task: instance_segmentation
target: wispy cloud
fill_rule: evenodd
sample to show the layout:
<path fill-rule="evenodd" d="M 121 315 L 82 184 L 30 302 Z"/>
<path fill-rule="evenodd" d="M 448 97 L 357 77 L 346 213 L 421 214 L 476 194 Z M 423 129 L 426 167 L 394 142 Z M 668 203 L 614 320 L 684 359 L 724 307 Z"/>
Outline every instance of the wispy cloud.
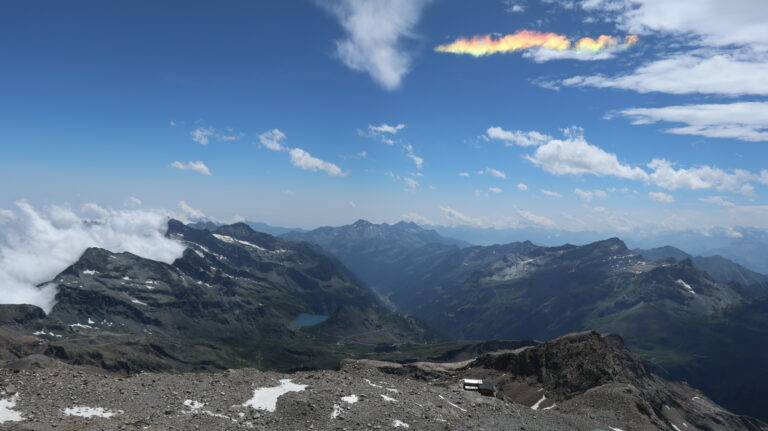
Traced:
<path fill-rule="evenodd" d="M 400 139 L 395 137 L 399 132 L 406 128 L 406 125 L 401 123 L 394 125 L 383 123 L 377 126 L 375 125 L 368 125 L 365 131 L 358 129 L 358 135 L 365 137 L 375 139 L 389 146 L 399 146 L 405 153 L 406 157 L 412 161 L 418 170 L 423 169 L 424 159 L 414 153 L 414 148 L 412 144 L 406 144 Z"/>
<path fill-rule="evenodd" d="M 545 189 L 540 189 L 540 192 L 545 195 L 550 197 L 561 198 L 562 198 L 562 195 L 559 193 Z"/>
<path fill-rule="evenodd" d="M 347 37 L 336 42 L 337 54 L 342 62 L 351 69 L 368 73 L 379 85 L 388 90 L 393 90 L 399 87 L 403 78 L 411 68 L 412 56 L 403 45 L 404 40 L 414 37 L 414 29 L 424 8 L 431 0 L 391 0 L 387 1 L 319 0 L 320 4 L 334 15 L 347 33 Z"/>
<path fill-rule="evenodd" d="M 259 135 L 258 138 L 261 144 L 266 148 L 273 151 L 281 151 L 286 150 L 282 143 L 286 140 L 286 135 L 278 129 L 272 129 Z"/>
<path fill-rule="evenodd" d="M 319 171 L 323 172 L 332 177 L 346 177 L 348 174 L 335 164 L 318 158 L 313 156 L 308 152 L 300 148 L 290 148 L 284 144 L 287 139 L 287 135 L 278 129 L 272 129 L 259 135 L 259 141 L 264 147 L 273 151 L 284 152 L 288 152 L 291 164 L 301 169 L 315 172 Z"/>
<path fill-rule="evenodd" d="M 406 183 L 407 187 L 407 191 L 411 192 L 415 192 L 416 190 L 419 186 L 420 185 L 418 181 L 414 179 L 409 177 L 406 177 L 402 180 Z"/>
<path fill-rule="evenodd" d="M 373 125 L 368 125 L 368 129 L 369 131 L 377 133 L 396 134 L 400 131 L 406 128 L 405 124 L 390 125 L 385 123 L 381 123 L 383 124 L 377 126 Z"/>
<path fill-rule="evenodd" d="M 205 146 L 208 145 L 211 141 L 226 142 L 236 141 L 237 140 L 245 135 L 232 129 L 228 129 L 224 132 L 216 130 L 214 127 L 198 127 L 190 132 L 190 135 L 193 141 Z"/>
<path fill-rule="evenodd" d="M 629 35 L 622 39 L 607 35 L 601 35 L 596 38 L 585 37 L 572 42 L 564 34 L 548 33 L 529 30 L 522 30 L 515 33 L 496 38 L 490 34 L 475 36 L 471 38 L 460 38 L 449 44 L 441 45 L 435 48 L 436 52 L 469 55 L 476 57 L 531 50 L 527 55 L 538 62 L 559 59 L 595 60 L 610 58 L 613 52 L 625 49 L 637 43 L 638 39 L 636 35 Z"/>
<path fill-rule="evenodd" d="M 517 184 L 517 188 L 522 191 L 526 191 L 528 190 L 528 186 L 526 184 L 520 183 L 521 184 Z"/>
<path fill-rule="evenodd" d="M 187 162 L 173 161 L 170 166 L 176 169 L 184 171 L 188 170 L 192 171 L 208 176 L 212 175 L 208 167 L 201 161 L 193 161 Z"/>
<path fill-rule="evenodd" d="M 504 142 L 505 145 L 510 146 L 514 145 L 527 147 L 528 146 L 536 146 L 544 144 L 553 138 L 551 136 L 535 131 L 522 131 L 518 130 L 510 131 L 497 126 L 488 127 L 484 136 L 488 139 L 498 140 Z"/>
<path fill-rule="evenodd" d="M 347 175 L 337 165 L 317 158 L 312 156 L 307 152 L 299 148 L 294 148 L 289 151 L 291 163 L 295 166 L 305 170 L 314 171 L 321 171 L 332 177 L 342 177 Z"/>
<path fill-rule="evenodd" d="M 733 207 L 736 205 L 732 202 L 727 200 L 721 196 L 709 196 L 698 199 L 702 202 L 706 203 L 720 206 L 725 207 Z"/>
<path fill-rule="evenodd" d="M 734 102 L 736 103 L 669 106 L 658 108 L 633 108 L 622 110 L 620 114 L 630 118 L 635 125 L 656 123 L 661 122 L 682 123 L 686 126 L 667 129 L 667 133 L 677 134 L 696 135 L 714 138 L 731 138 L 746 141 L 768 141 L 768 102 Z"/>
<path fill-rule="evenodd" d="M 658 202 L 665 203 L 673 203 L 675 200 L 673 196 L 669 194 L 662 192 L 649 192 L 648 195 L 650 199 Z"/>
<path fill-rule="evenodd" d="M 488 167 L 481 171 L 478 171 L 478 174 L 487 174 L 497 178 L 504 179 L 508 178 L 507 177 L 505 172 L 492 168 Z"/>

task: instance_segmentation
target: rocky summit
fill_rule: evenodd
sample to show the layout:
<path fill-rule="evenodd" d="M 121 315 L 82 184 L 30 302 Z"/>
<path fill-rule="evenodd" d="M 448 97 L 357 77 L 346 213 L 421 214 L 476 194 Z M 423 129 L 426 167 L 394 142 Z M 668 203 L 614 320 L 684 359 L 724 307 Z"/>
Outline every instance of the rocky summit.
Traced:
<path fill-rule="evenodd" d="M 623 347 L 620 338 L 591 332 L 569 335 L 540 345 L 489 354 L 458 363 L 401 363 L 365 360 L 344 360 L 335 371 L 302 371 L 290 374 L 246 369 L 229 370 L 217 373 L 142 373 L 123 377 L 33 358 L 21 364 L 0 370 L 0 421 L 4 430 L 26 430 L 197 429 L 324 430 L 403 429 L 426 430 L 671 430 L 768 430 L 768 424 L 728 413 L 699 392 L 681 383 L 671 383 L 657 377 Z M 463 379 L 481 379 L 496 386 L 495 397 L 463 389 Z"/>

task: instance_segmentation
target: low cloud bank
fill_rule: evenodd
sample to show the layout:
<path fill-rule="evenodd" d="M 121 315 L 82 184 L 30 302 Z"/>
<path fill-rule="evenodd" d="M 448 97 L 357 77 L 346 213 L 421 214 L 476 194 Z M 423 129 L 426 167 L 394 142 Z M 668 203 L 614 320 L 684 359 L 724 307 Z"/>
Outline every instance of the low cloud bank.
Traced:
<path fill-rule="evenodd" d="M 77 260 L 88 247 L 99 247 L 115 252 L 129 252 L 149 259 L 170 263 L 181 256 L 185 247 L 181 244 L 165 237 L 168 217 L 163 213 L 147 210 L 118 210 L 106 209 L 93 204 L 83 206 L 81 214 L 66 206 L 53 206 L 40 210 L 25 202 L 17 202 L 14 210 L 4 210 L 0 216 L 0 304 L 33 304 L 49 312 L 55 303 L 57 288 L 53 283 L 38 287 L 41 283 L 48 281 Z"/>

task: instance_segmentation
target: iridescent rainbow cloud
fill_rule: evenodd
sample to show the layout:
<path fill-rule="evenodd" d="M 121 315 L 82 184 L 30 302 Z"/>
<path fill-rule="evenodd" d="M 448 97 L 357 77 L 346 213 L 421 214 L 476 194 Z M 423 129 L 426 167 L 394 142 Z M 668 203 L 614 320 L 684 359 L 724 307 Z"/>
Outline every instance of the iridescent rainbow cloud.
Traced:
<path fill-rule="evenodd" d="M 512 34 L 507 35 L 495 39 L 490 35 L 475 36 L 470 39 L 460 38 L 449 44 L 437 46 L 434 51 L 458 54 L 467 54 L 476 57 L 519 51 L 534 48 L 543 48 L 558 51 L 573 50 L 579 52 L 598 52 L 610 48 L 625 48 L 637 43 L 639 38 L 635 35 L 630 35 L 625 37 L 622 44 L 615 36 L 601 35 L 595 39 L 587 37 L 580 39 L 573 43 L 564 35 L 553 33 L 548 33 L 526 30 L 522 30 Z"/>

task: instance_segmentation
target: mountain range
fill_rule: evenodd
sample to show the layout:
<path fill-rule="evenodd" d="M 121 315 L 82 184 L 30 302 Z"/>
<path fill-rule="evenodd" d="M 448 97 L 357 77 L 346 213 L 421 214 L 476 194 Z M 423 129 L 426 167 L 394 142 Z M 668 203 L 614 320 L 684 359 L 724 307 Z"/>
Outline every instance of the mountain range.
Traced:
<path fill-rule="evenodd" d="M 182 256 L 169 265 L 134 255 L 92 248 L 50 281 L 58 286 L 55 305 L 49 314 L 29 305 L 0 305 L 0 359 L 16 363 L 41 355 L 77 365 L 93 366 L 116 372 L 218 370 L 237 367 L 283 370 L 334 368 L 346 357 L 400 361 L 465 361 L 498 349 L 523 349 L 568 333 L 592 330 L 621 335 L 628 346 L 664 378 L 685 380 L 734 412 L 764 418 L 763 400 L 768 398 L 768 376 L 764 371 L 768 350 L 763 341 L 768 335 L 768 285 L 766 277 L 722 257 L 694 257 L 674 247 L 630 250 L 621 239 L 612 238 L 583 245 L 539 246 L 530 241 L 476 247 L 411 223 L 375 224 L 362 220 L 347 226 L 285 232 L 279 237 L 253 230 L 248 224 L 183 223 L 170 219 L 166 236 L 187 246 Z M 514 367 L 515 373 L 530 372 L 507 360 L 485 360 L 485 368 Z M 738 370 L 724 379 L 721 375 L 738 363 Z M 506 390 L 514 394 L 517 382 Z M 651 401 L 659 405 L 657 393 Z"/>
<path fill-rule="evenodd" d="M 400 311 L 414 316 L 441 330 L 443 335 L 455 339 L 551 339 L 563 333 L 593 329 L 622 335 L 630 348 L 655 366 L 659 372 L 671 378 L 682 379 L 707 390 L 713 398 L 730 408 L 754 415 L 762 415 L 761 399 L 768 399 L 768 376 L 758 370 L 768 357 L 768 351 L 754 347 L 768 332 L 768 325 L 758 317 L 768 310 L 766 277 L 722 257 L 693 257 L 673 247 L 631 251 L 618 237 L 581 246 L 541 247 L 529 241 L 489 246 L 472 246 L 431 237 L 430 242 L 402 241 L 399 247 L 388 247 L 385 254 L 377 244 L 387 244 L 386 239 L 365 240 L 364 232 L 378 232 L 376 225 L 358 221 L 353 225 L 300 234 L 290 233 L 292 238 L 314 241 L 335 254 L 349 267 Z M 736 374 L 727 380 L 717 379 L 726 363 L 736 357 L 749 372 Z M 397 234 L 418 237 L 415 227 Z"/>

